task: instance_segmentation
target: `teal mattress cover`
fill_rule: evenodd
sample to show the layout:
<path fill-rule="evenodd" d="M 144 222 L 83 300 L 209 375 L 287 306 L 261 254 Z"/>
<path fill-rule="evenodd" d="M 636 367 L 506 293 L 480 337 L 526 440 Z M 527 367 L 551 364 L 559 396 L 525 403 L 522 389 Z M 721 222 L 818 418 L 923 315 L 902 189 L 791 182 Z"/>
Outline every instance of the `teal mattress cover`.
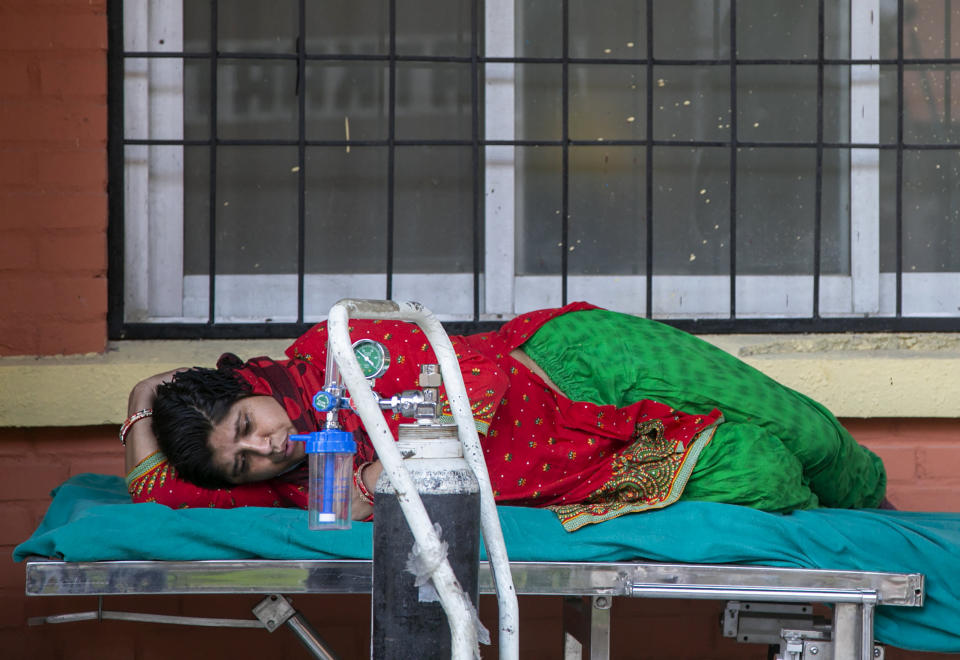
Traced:
<path fill-rule="evenodd" d="M 681 501 L 664 509 L 625 516 L 567 533 L 550 510 L 499 506 L 501 523 L 510 560 L 525 561 L 611 562 L 637 560 L 705 564 L 735 564 L 828 569 L 925 573 L 927 594 L 923 608 L 879 606 L 875 618 L 875 639 L 904 649 L 960 653 L 960 514 L 877 510 L 816 509 L 780 515 L 727 504 Z M 305 510 L 262 508 L 172 510 L 160 504 L 131 504 L 122 477 L 83 473 L 73 477 L 53 491 L 53 500 L 35 533 L 13 550 L 16 562 L 32 556 L 51 557 L 71 562 L 112 560 L 309 559 L 369 559 L 372 555 L 372 523 L 354 523 L 350 530 L 323 532 L 308 531 Z"/>

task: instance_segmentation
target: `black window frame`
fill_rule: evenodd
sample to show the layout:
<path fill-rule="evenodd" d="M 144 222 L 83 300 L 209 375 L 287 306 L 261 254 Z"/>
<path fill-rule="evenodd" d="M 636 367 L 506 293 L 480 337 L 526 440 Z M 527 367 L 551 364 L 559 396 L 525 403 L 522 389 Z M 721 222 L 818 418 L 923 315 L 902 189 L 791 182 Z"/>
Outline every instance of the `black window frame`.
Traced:
<path fill-rule="evenodd" d="M 604 146 L 646 146 L 646 317 L 653 317 L 653 147 L 722 147 L 730 150 L 730 242 L 736 245 L 737 161 L 739 149 L 799 148 L 816 150 L 816 208 L 814 212 L 813 309 L 810 318 L 745 318 L 737 316 L 737 250 L 730 249 L 730 317 L 725 319 L 657 319 L 686 331 L 701 333 L 960 332 L 960 316 L 903 316 L 903 155 L 911 150 L 960 150 L 960 143 L 910 144 L 903 142 L 904 67 L 915 64 L 956 66 L 960 58 L 950 57 L 948 38 L 945 58 L 904 58 L 904 0 L 897 0 L 897 58 L 873 60 L 826 58 L 824 54 L 824 0 L 818 0 L 818 46 L 816 59 L 741 59 L 736 56 L 737 30 L 737 0 L 730 0 L 730 58 L 712 60 L 657 60 L 653 53 L 654 0 L 646 0 L 647 52 L 634 59 L 569 57 L 569 0 L 562 0 L 562 54 L 558 58 L 490 57 L 481 56 L 483 2 L 470 0 L 472 31 L 469 57 L 400 56 L 396 48 L 396 0 L 389 0 L 390 46 L 387 55 L 315 55 L 304 52 L 305 0 L 299 0 L 298 53 L 275 56 L 296 61 L 301 73 L 307 60 L 367 59 L 387 62 L 389 73 L 389 133 L 385 141 L 310 141 L 305 138 L 304 90 L 300 89 L 298 139 L 269 141 L 221 140 L 216 133 L 216 59 L 223 56 L 217 49 L 217 0 L 211 2 L 211 49 L 207 52 L 123 52 L 123 0 L 108 0 L 108 156 L 109 160 L 108 289 L 108 333 L 110 339 L 285 338 L 298 336 L 313 324 L 303 320 L 305 153 L 306 146 L 386 146 L 388 153 L 388 240 L 386 298 L 392 295 L 393 172 L 395 148 L 403 146 L 470 146 L 473 156 L 473 321 L 444 323 L 449 331 L 456 334 L 491 330 L 501 323 L 481 319 L 480 304 L 484 200 L 482 151 L 486 146 L 559 147 L 562 153 L 561 270 L 562 302 L 569 302 L 567 288 L 568 268 L 569 148 L 594 146 L 596 142 L 569 139 L 568 67 L 572 64 L 631 65 L 646 67 L 646 133 L 643 140 L 605 140 Z M 296 323 L 218 323 L 214 320 L 215 274 L 210 276 L 209 321 L 205 323 L 137 323 L 124 321 L 124 152 L 126 145 L 208 145 L 211 155 L 210 171 L 215 173 L 217 146 L 248 143 L 298 146 L 300 163 L 299 184 L 298 311 Z M 896 152 L 896 312 L 894 316 L 856 317 L 822 317 L 819 311 L 823 150 L 865 148 Z M 134 140 L 124 138 L 123 61 L 127 58 L 167 57 L 208 58 L 211 62 L 211 134 L 207 140 Z M 817 136 L 814 142 L 753 142 L 737 139 L 737 81 L 738 65 L 817 66 Z M 562 127 L 559 141 L 486 140 L 482 134 L 483 68 L 487 63 L 559 64 L 562 71 Z M 472 134 L 469 140 L 398 140 L 394 134 L 395 73 L 398 62 L 457 62 L 471 66 L 472 102 Z M 653 66 L 729 66 L 731 114 L 730 140 L 716 141 L 653 140 Z M 894 144 L 823 141 L 823 84 L 825 66 L 860 64 L 895 65 L 897 73 L 897 132 Z M 215 179 L 211 176 L 210 207 L 210 273 L 215 273 Z M 228 58 L 263 57 L 262 53 L 230 53 Z"/>

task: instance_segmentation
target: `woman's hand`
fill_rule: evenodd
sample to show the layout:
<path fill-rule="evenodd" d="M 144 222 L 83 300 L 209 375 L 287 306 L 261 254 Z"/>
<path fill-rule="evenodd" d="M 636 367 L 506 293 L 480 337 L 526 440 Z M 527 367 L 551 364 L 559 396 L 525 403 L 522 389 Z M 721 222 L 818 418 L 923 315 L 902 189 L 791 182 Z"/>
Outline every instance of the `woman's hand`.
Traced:
<path fill-rule="evenodd" d="M 159 450 L 157 441 L 152 429 L 152 423 L 147 419 L 143 419 L 131 426 L 126 434 L 125 459 L 125 468 L 127 473 L 145 458 Z M 155 401 L 157 387 L 162 383 L 169 382 L 177 372 L 186 370 L 186 368 L 181 368 L 154 375 L 141 381 L 134 386 L 128 398 L 127 417 L 140 410 L 152 409 Z"/>
<path fill-rule="evenodd" d="M 373 505 L 366 503 L 362 499 L 358 488 L 354 483 L 352 490 L 351 519 L 356 520 L 365 520 L 373 514 Z M 357 479 L 362 479 L 367 491 L 372 494 L 383 468 L 380 461 L 374 461 L 363 468 L 361 473 L 357 475 Z"/>
<path fill-rule="evenodd" d="M 174 375 L 181 371 L 185 371 L 187 368 L 180 368 L 154 375 L 137 383 L 132 390 L 128 399 L 128 415 L 132 414 L 138 410 L 148 408 L 152 408 L 156 395 L 156 389 L 160 384 L 171 381 Z"/>

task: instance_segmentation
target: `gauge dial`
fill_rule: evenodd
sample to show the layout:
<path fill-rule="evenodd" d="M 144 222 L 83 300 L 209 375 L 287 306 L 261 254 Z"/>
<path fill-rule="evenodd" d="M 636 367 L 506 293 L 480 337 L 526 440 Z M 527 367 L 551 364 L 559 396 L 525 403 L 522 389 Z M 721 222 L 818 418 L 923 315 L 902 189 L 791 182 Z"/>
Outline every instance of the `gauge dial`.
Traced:
<path fill-rule="evenodd" d="M 360 339 L 353 344 L 353 349 L 365 378 L 370 379 L 374 379 L 383 375 L 386 371 L 390 364 L 390 356 L 389 352 L 383 344 L 371 339 Z"/>

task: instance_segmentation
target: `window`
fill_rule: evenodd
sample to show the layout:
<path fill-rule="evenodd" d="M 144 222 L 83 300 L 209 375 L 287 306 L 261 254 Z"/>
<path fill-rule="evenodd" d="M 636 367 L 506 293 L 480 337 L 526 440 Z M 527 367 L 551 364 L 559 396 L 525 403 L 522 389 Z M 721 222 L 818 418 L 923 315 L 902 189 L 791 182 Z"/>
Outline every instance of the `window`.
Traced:
<path fill-rule="evenodd" d="M 344 297 L 419 299 L 445 320 L 475 327 L 533 309 L 579 299 L 705 331 L 960 329 L 960 205 L 955 182 L 960 164 L 953 82 L 960 48 L 960 8 L 945 0 L 711 0 L 515 0 L 197 1 L 119 0 L 111 5 L 111 332 L 114 337 L 294 335 Z"/>

